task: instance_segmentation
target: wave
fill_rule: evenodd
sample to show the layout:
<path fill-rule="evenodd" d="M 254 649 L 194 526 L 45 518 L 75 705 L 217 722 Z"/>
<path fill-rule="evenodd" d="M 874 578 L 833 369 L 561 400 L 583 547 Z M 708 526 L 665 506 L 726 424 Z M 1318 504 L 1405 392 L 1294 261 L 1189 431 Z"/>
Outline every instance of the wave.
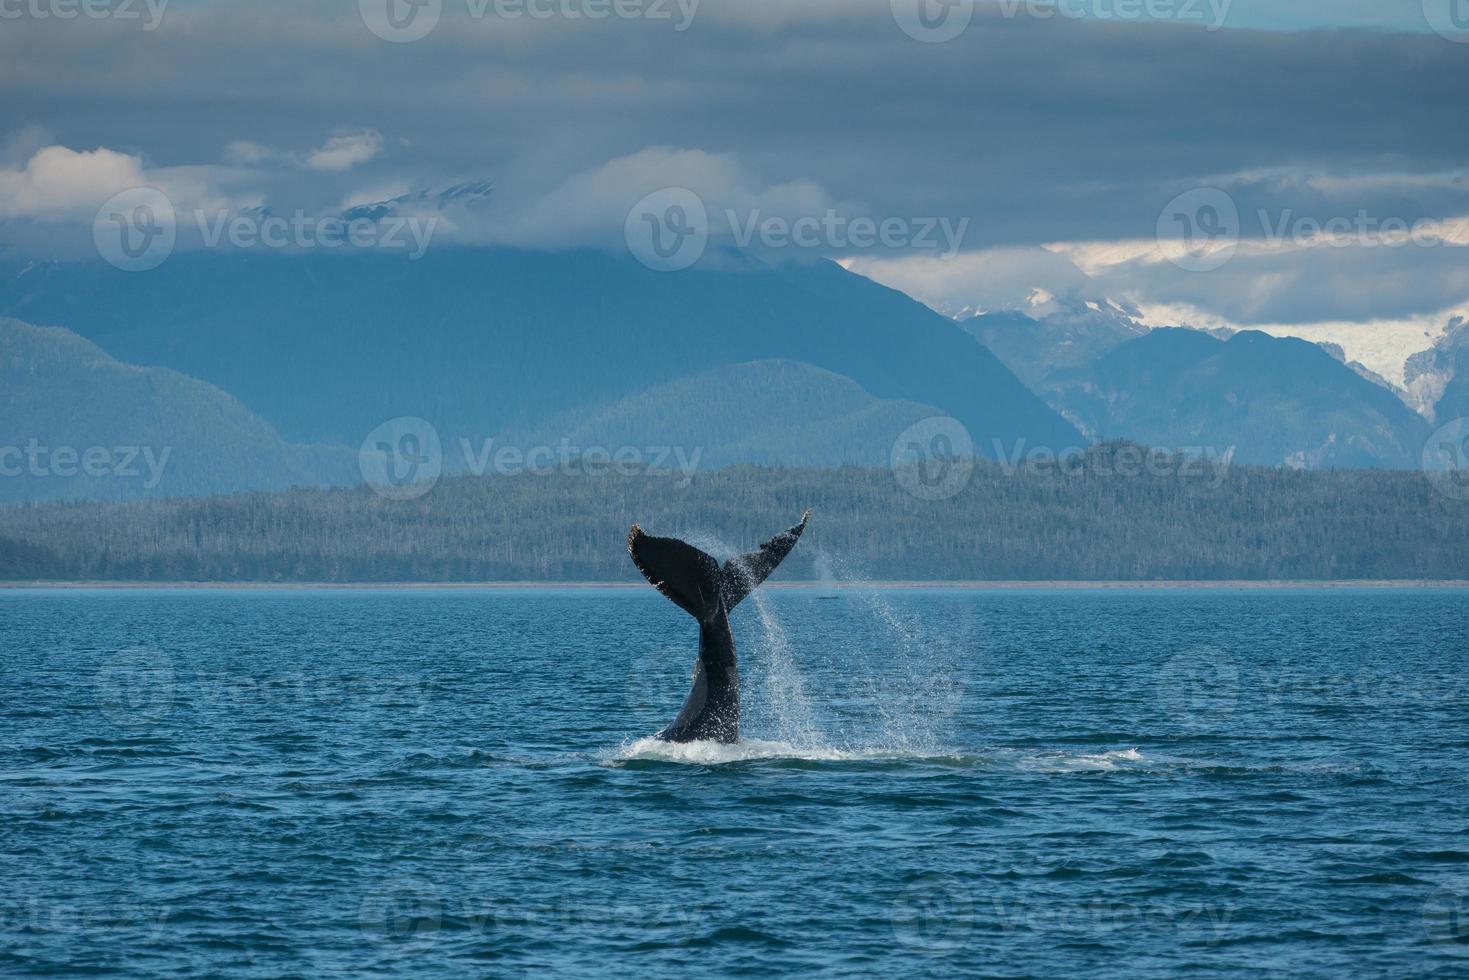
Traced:
<path fill-rule="evenodd" d="M 748 739 L 733 743 L 706 741 L 676 743 L 645 737 L 618 747 L 605 761 L 613 765 L 631 762 L 660 762 L 709 766 L 752 761 L 845 762 L 927 761 L 937 763 L 963 761 L 963 756 L 878 747 L 864 748 L 844 748 L 815 745 L 800 745 L 789 741 Z"/>
<path fill-rule="evenodd" d="M 1095 752 L 987 750 L 976 751 L 917 749 L 888 746 L 850 747 L 801 744 L 779 740 L 744 739 L 735 743 L 704 741 L 673 743 L 647 737 L 620 745 L 602 759 L 604 764 L 621 767 L 631 763 L 661 763 L 715 766 L 747 762 L 922 764 L 945 768 L 976 768 L 1057 773 L 1128 769 L 1141 771 L 1159 763 L 1135 748 Z"/>

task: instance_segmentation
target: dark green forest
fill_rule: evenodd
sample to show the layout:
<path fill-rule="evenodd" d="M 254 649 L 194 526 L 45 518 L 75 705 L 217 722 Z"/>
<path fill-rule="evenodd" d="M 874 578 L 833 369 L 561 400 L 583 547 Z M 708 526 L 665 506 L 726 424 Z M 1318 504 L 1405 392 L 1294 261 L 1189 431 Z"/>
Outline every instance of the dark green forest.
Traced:
<path fill-rule="evenodd" d="M 934 502 L 909 495 L 888 469 L 843 468 L 812 470 L 739 467 L 696 474 L 690 482 L 661 472 L 628 476 L 566 473 L 447 478 L 415 501 L 388 500 L 366 487 L 137 502 L 55 502 L 0 506 L 0 579 L 57 580 L 284 582 L 633 581 L 637 577 L 623 547 L 630 524 L 641 523 L 650 533 L 685 536 L 714 552 L 746 550 L 813 509 L 813 520 L 803 544 L 779 572 L 784 579 L 980 580 L 1469 579 L 1469 503 L 1441 497 L 1418 472 L 1363 470 L 1305 472 L 1257 467 L 1120 475 L 1108 467 L 1083 466 L 1070 473 L 1031 472 L 980 461 L 961 493 Z"/>

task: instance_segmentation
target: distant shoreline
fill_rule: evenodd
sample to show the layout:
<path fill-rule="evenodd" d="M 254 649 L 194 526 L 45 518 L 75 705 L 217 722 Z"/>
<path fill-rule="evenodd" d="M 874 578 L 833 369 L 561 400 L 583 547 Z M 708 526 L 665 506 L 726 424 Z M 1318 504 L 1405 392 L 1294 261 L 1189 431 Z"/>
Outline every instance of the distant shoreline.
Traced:
<path fill-rule="evenodd" d="M 843 591 L 925 589 L 988 591 L 1094 590 L 1133 591 L 1235 589 L 1239 590 L 1320 589 L 1469 589 L 1469 580 L 1229 580 L 1151 581 L 904 581 L 832 582 L 800 581 L 767 583 L 766 589 L 798 591 Z M 0 590 L 42 589 L 47 590 L 203 590 L 242 591 L 253 590 L 364 591 L 374 590 L 417 591 L 606 590 L 611 591 L 643 590 L 648 587 L 639 582 L 570 582 L 542 581 L 510 582 L 229 582 L 103 581 L 0 581 Z"/>

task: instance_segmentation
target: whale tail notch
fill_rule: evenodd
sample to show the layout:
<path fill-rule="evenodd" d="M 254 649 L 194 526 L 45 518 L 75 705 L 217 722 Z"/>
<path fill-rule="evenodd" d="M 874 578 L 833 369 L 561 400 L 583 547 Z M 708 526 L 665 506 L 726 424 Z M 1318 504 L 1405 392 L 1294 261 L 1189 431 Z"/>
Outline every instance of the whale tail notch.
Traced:
<path fill-rule="evenodd" d="M 628 549 L 634 563 L 651 584 L 686 612 L 702 621 L 715 613 L 722 595 L 726 611 L 731 610 L 772 573 L 795 546 L 809 519 L 809 510 L 799 524 L 780 533 L 753 552 L 730 559 L 721 567 L 716 559 L 701 550 L 678 539 L 655 537 L 645 534 L 639 525 L 633 525 L 628 538 Z"/>

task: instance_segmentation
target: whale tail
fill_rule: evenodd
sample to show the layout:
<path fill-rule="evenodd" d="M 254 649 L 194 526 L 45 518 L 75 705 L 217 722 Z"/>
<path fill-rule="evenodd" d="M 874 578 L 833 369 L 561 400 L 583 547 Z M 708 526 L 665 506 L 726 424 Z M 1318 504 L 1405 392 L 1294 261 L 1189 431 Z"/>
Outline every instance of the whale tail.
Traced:
<path fill-rule="evenodd" d="M 637 524 L 633 526 L 628 538 L 628 547 L 634 563 L 651 584 L 681 608 L 701 621 L 716 613 L 721 597 L 726 611 L 731 610 L 769 576 L 794 547 L 809 520 L 809 510 L 799 524 L 777 535 L 753 552 L 730 559 L 722 567 L 712 556 L 678 539 L 648 536 Z"/>

